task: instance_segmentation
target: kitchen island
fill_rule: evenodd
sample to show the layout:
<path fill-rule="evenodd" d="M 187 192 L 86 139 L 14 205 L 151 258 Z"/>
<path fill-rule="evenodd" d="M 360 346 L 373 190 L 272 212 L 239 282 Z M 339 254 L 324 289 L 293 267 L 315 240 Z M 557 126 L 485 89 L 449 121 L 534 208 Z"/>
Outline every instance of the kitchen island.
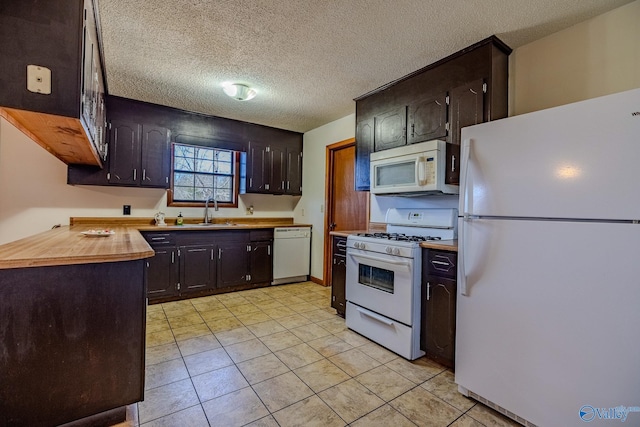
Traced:
<path fill-rule="evenodd" d="M 89 228 L 84 225 L 59 228 L 0 246 L 0 385 L 0 426 L 50 426 L 80 420 L 80 425 L 109 425 L 124 421 L 125 406 L 143 399 L 146 296 L 144 277 L 144 259 L 155 254 L 136 229 L 122 226 L 112 228 L 114 235 L 93 237 L 83 235 Z"/>

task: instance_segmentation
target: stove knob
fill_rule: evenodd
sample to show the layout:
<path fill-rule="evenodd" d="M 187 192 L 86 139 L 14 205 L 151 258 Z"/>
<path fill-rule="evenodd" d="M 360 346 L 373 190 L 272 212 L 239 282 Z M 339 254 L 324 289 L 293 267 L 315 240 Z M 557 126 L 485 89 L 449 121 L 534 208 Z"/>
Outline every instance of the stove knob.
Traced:
<path fill-rule="evenodd" d="M 356 242 L 354 244 L 355 249 L 356 248 L 363 248 L 364 245 L 362 243 Z"/>
<path fill-rule="evenodd" d="M 396 255 L 400 255 L 400 250 L 398 248 L 394 248 L 393 250 L 393 254 Z"/>
<path fill-rule="evenodd" d="M 365 243 L 361 242 L 359 246 L 360 249 L 365 249 L 365 245 L 366 247 Z"/>

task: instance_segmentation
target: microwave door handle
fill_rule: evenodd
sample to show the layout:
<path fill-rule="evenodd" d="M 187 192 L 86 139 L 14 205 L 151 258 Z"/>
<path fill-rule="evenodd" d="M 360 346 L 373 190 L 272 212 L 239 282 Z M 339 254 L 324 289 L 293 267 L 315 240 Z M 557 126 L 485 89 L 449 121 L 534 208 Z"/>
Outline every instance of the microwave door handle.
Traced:
<path fill-rule="evenodd" d="M 426 157 L 422 156 L 419 156 L 416 162 L 416 174 L 419 187 L 420 186 L 424 186 L 427 184 L 426 173 Z"/>

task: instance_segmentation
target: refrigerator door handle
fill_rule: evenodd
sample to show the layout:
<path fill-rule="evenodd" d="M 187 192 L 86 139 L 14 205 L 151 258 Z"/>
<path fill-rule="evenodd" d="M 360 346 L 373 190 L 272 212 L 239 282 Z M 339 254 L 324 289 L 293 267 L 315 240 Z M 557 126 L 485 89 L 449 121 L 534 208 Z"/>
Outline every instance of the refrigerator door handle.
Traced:
<path fill-rule="evenodd" d="M 464 296 L 468 296 L 468 288 L 465 265 L 465 256 L 467 243 L 466 240 L 466 234 L 465 230 L 467 221 L 471 220 L 466 213 L 460 222 L 458 233 L 458 237 L 460 245 L 459 247 L 458 262 L 458 270 L 457 285 L 461 295 Z"/>
<path fill-rule="evenodd" d="M 468 195 L 469 192 L 467 179 L 468 175 L 468 170 L 470 158 L 471 144 L 471 139 L 466 139 L 462 141 L 461 148 L 461 159 L 460 172 L 461 176 L 460 179 L 462 186 L 460 213 L 464 215 L 468 214 L 468 202 L 469 204 Z"/>

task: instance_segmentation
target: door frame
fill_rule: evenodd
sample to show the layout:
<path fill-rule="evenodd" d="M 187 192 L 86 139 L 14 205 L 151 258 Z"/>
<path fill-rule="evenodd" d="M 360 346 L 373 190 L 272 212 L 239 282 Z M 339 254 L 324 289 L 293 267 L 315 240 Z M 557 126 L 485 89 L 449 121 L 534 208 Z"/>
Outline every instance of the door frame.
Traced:
<path fill-rule="evenodd" d="M 325 152 L 326 157 L 325 166 L 325 200 L 324 223 L 324 245 L 323 268 L 323 286 L 330 286 L 329 278 L 331 275 L 331 264 L 332 248 L 330 232 L 330 220 L 329 216 L 333 209 L 333 201 L 334 191 L 333 186 L 334 152 L 341 149 L 356 145 L 355 137 L 327 145 Z M 367 229 L 370 216 L 370 195 L 367 191 L 366 215 L 367 221 Z"/>

